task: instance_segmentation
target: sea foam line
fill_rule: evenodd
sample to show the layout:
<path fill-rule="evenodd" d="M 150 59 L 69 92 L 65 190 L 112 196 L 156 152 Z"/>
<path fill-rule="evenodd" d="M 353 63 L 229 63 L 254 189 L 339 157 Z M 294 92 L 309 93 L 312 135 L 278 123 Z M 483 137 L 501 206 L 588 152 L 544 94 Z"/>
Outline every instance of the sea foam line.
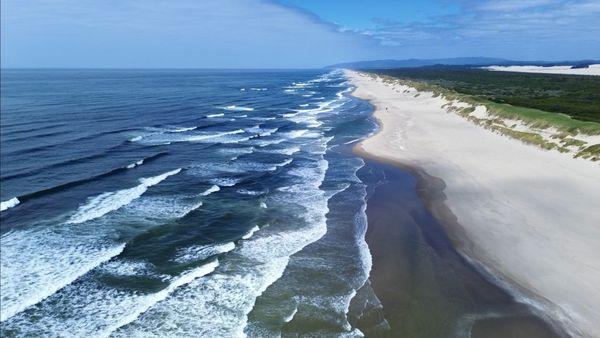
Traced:
<path fill-rule="evenodd" d="M 260 229 L 258 226 L 254 226 L 254 227 L 250 229 L 247 233 L 242 236 L 242 239 L 248 239 L 252 237 L 254 233 Z"/>
<path fill-rule="evenodd" d="M 199 194 L 202 196 L 207 196 L 213 193 L 214 192 L 220 191 L 220 187 L 218 185 L 214 185 L 212 186 L 203 192 Z"/>
<path fill-rule="evenodd" d="M 253 111 L 254 109 L 255 108 L 247 107 L 243 107 L 234 105 L 230 105 L 225 107 L 219 107 L 222 109 L 230 111 Z"/>
<path fill-rule="evenodd" d="M 135 166 L 139 166 L 143 164 L 144 160 L 142 158 L 141 160 L 134 162 L 126 166 L 127 169 L 131 169 L 137 167 Z"/>
<path fill-rule="evenodd" d="M 199 127 L 195 126 L 193 127 L 184 127 L 173 129 L 168 130 L 165 132 L 172 133 L 178 133 L 195 130 Z"/>
<path fill-rule="evenodd" d="M 58 260 L 59 264 L 65 265 L 58 274 L 50 271 L 45 274 L 30 274 L 27 268 L 31 266 L 42 267 L 46 264 L 57 264 L 43 258 L 41 262 L 29 260 L 23 265 L 15 266 L 15 256 L 22 256 L 18 251 L 23 248 L 4 247 L 2 261 L 2 277 L 1 290 L 2 298 L 0 316 L 0 322 L 4 321 L 23 311 L 29 307 L 42 301 L 79 278 L 91 270 L 121 253 L 125 247 L 125 242 L 107 249 L 94 259 L 89 256 L 83 258 L 83 263 L 78 266 L 69 261 Z M 3 244 L 12 241 L 16 238 L 3 238 Z M 17 236 L 17 231 L 9 236 Z M 66 271 L 69 275 L 60 275 Z M 45 281 L 40 277 L 48 277 Z"/>
<path fill-rule="evenodd" d="M 224 136 L 237 134 L 242 133 L 244 133 L 244 130 L 240 129 L 230 131 L 213 134 L 205 135 L 196 135 L 188 136 L 180 140 L 173 140 L 176 142 L 187 142 L 200 141 L 208 139 L 216 138 Z"/>
<path fill-rule="evenodd" d="M 76 224 L 81 223 L 101 217 L 130 203 L 141 196 L 147 191 L 149 187 L 153 186 L 161 182 L 170 176 L 177 174 L 182 170 L 180 168 L 162 174 L 157 176 L 139 179 L 140 184 L 132 188 L 120 190 L 115 192 L 106 192 L 90 199 L 87 204 L 80 206 L 74 215 L 72 215 L 66 223 L 71 224 Z"/>
<path fill-rule="evenodd" d="M 135 310 L 129 314 L 125 316 L 98 335 L 104 337 L 108 337 L 112 333 L 122 327 L 133 322 L 141 315 L 156 304 L 166 299 L 173 291 L 182 286 L 190 283 L 196 279 L 206 275 L 214 271 L 219 266 L 219 262 L 217 259 L 199 267 L 191 270 L 181 275 L 175 279 L 164 289 L 156 293 L 140 297 L 136 302 Z"/>
<path fill-rule="evenodd" d="M 0 211 L 4 211 L 8 209 L 16 206 L 16 205 L 20 204 L 20 200 L 16 197 L 14 197 L 6 201 L 1 202 L 0 205 Z"/>
<path fill-rule="evenodd" d="M 211 257 L 212 256 L 228 252 L 235 248 L 235 244 L 232 242 L 228 242 L 223 244 L 207 245 L 197 245 L 185 248 L 177 251 L 176 255 L 173 261 L 177 263 L 189 263 L 195 261 L 203 260 Z"/>

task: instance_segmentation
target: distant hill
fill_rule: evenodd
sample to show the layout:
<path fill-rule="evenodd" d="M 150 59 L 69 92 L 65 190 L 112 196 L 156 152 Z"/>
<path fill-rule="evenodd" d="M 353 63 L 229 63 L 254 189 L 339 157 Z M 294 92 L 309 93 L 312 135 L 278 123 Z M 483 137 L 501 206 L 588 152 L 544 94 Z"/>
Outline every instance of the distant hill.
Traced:
<path fill-rule="evenodd" d="M 460 57 L 458 58 L 428 59 L 415 59 L 395 60 L 391 59 L 385 60 L 379 60 L 363 61 L 343 63 L 328 66 L 324 68 L 372 69 L 410 68 L 439 65 L 454 66 L 489 66 L 493 65 L 506 66 L 526 65 L 545 66 L 573 65 L 578 68 L 586 67 L 590 64 L 595 64 L 600 63 L 600 60 L 555 61 L 517 61 L 498 58 L 482 57 Z"/>

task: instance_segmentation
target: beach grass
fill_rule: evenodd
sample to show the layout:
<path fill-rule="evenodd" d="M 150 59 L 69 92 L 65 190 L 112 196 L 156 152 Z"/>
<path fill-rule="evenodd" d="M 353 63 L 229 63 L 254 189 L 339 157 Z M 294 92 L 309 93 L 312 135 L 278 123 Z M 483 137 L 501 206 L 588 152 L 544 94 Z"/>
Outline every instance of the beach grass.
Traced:
<path fill-rule="evenodd" d="M 496 72 L 473 68 L 433 66 L 429 67 L 376 70 L 375 73 L 404 79 L 417 81 L 435 85 L 463 94 L 500 104 L 507 104 L 511 106 L 530 108 L 535 110 L 569 116 L 573 119 L 600 123 L 600 77 L 596 76 L 552 74 L 541 74 L 506 72 Z M 526 116 L 532 113 L 526 112 Z"/>
<path fill-rule="evenodd" d="M 484 105 L 487 109 L 488 113 L 500 117 L 510 119 L 519 120 L 532 127 L 539 129 L 546 129 L 552 127 L 567 134 L 572 135 L 579 133 L 590 135 L 600 135 L 600 123 L 575 119 L 566 114 L 546 111 L 504 103 L 500 103 L 476 96 L 458 92 L 452 89 L 446 88 L 440 85 L 423 81 L 419 81 L 403 78 L 390 77 L 384 77 L 391 82 L 400 80 L 402 84 L 415 88 L 419 91 L 432 92 L 435 97 L 441 96 L 450 101 L 460 101 L 473 105 L 471 106 Z M 474 109 L 474 107 L 470 107 L 469 109 Z"/>
<path fill-rule="evenodd" d="M 435 97 L 441 97 L 449 101 L 442 108 L 452 111 L 474 123 L 492 131 L 517 139 L 525 143 L 535 145 L 543 149 L 549 150 L 553 149 L 563 153 L 572 153 L 573 157 L 588 159 L 594 161 L 600 160 L 600 145 L 590 145 L 585 141 L 576 137 L 600 135 L 600 123 L 576 119 L 569 115 L 560 113 L 545 111 L 534 108 L 518 106 L 507 103 L 494 102 L 482 96 L 466 94 L 433 82 L 371 73 L 372 77 L 379 77 L 385 82 L 391 85 L 396 84 L 402 84 L 413 88 L 420 92 L 430 92 Z M 485 106 L 486 119 L 472 115 L 478 106 Z M 457 102 L 467 103 L 466 107 L 458 107 L 453 104 Z M 526 126 L 527 130 L 518 130 L 518 124 Z M 543 137 L 542 131 L 551 136 Z M 418 97 L 419 93 L 413 96 Z"/>

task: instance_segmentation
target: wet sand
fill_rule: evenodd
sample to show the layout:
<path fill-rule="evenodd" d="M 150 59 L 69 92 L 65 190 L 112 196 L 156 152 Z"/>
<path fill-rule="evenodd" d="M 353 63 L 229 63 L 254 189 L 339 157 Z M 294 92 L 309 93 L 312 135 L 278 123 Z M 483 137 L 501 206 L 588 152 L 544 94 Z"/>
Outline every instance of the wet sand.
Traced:
<path fill-rule="evenodd" d="M 513 337 L 517 338 L 560 337 L 549 325 L 533 314 L 527 306 L 517 302 L 506 292 L 488 280 L 455 251 L 445 231 L 427 209 L 422 200 L 425 191 L 429 192 L 427 200 L 434 202 L 435 188 L 424 186 L 425 180 L 417 180 L 414 174 L 390 165 L 370 160 L 359 173 L 362 180 L 369 183 L 370 188 L 367 204 L 368 231 L 366 237 L 373 259 L 373 266 L 367 287 L 371 287 L 382 305 L 370 319 L 356 325 L 369 337 Z"/>

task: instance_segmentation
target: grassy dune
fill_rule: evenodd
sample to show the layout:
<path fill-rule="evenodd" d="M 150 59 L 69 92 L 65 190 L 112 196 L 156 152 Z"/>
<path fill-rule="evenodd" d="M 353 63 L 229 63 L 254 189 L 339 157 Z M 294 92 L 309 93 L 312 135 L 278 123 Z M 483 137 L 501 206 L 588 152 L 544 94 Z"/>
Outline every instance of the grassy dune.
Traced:
<path fill-rule="evenodd" d="M 420 91 L 431 92 L 452 102 L 463 102 L 470 105 L 466 107 L 459 107 L 448 104 L 447 109 L 453 111 L 475 123 L 484 127 L 545 149 L 554 149 L 564 153 L 572 152 L 574 157 L 582 157 L 595 161 L 600 160 L 600 144 L 589 144 L 585 136 L 600 135 L 600 120 L 600 78 L 588 82 L 586 78 L 597 78 L 591 77 L 567 75 L 572 78 L 561 84 L 559 89 L 557 83 L 553 84 L 554 92 L 557 97 L 561 97 L 574 90 L 571 86 L 576 85 L 579 97 L 565 103 L 569 108 L 570 114 L 553 111 L 547 111 L 536 108 L 542 99 L 528 101 L 524 99 L 525 92 L 533 93 L 540 90 L 532 87 L 540 84 L 539 75 L 546 76 L 546 74 L 525 74 L 525 78 L 532 76 L 536 77 L 535 81 L 524 81 L 513 83 L 510 90 L 501 88 L 507 81 L 514 78 L 514 73 L 500 73 L 476 70 L 425 69 L 408 69 L 377 71 L 371 72 L 381 77 L 388 83 L 398 83 L 410 86 Z M 516 92 L 519 85 L 522 90 L 518 95 L 518 102 L 526 102 L 530 106 L 521 106 L 500 101 L 517 101 L 508 99 L 506 92 Z M 484 106 L 490 118 L 480 118 L 472 114 L 476 106 Z M 576 114 L 584 103 L 582 92 L 586 92 L 592 99 L 585 107 L 586 115 Z M 479 73 L 495 74 L 482 85 L 472 83 L 478 78 L 487 76 Z M 465 82 L 458 82 L 459 74 L 467 74 Z M 598 81 L 598 92 L 593 92 L 584 85 L 590 85 L 592 90 Z M 489 93 L 494 87 L 502 93 L 494 96 Z M 518 123 L 526 126 L 527 130 L 518 127 Z M 432 79 L 437 73 L 442 79 Z M 484 88 L 482 92 L 476 92 L 476 88 Z M 578 102 L 569 106 L 569 102 Z M 498 100 L 500 96 L 507 99 Z M 446 78 L 453 78 L 452 82 Z M 507 76 L 508 80 L 502 77 Z"/>
<path fill-rule="evenodd" d="M 420 68 L 394 69 L 374 71 L 375 73 L 410 80 L 421 81 L 455 91 L 459 93 L 501 104 L 503 103 L 548 112 L 565 114 L 577 120 L 585 121 L 600 122 L 600 77 L 596 76 L 497 72 L 459 67 L 424 67 Z M 531 113 L 525 113 L 526 117 Z"/>

